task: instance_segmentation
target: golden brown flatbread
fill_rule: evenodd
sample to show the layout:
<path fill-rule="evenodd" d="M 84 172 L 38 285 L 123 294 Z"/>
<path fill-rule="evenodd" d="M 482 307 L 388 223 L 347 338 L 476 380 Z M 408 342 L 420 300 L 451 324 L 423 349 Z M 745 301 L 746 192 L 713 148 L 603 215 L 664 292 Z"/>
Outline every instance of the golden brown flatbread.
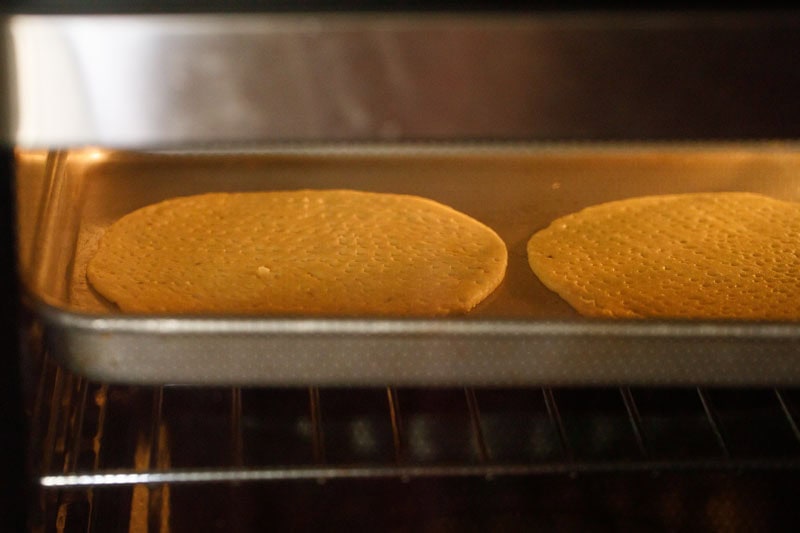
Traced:
<path fill-rule="evenodd" d="M 556 220 L 547 228 L 535 234 L 527 244 L 528 260 L 533 271 L 546 286 L 557 293 L 580 313 L 592 317 L 740 319 L 767 320 L 796 320 L 800 318 L 800 204 L 751 193 L 730 192 L 654 196 L 628 199 L 594 206 Z"/>
<path fill-rule="evenodd" d="M 134 211 L 112 224 L 104 234 L 87 269 L 88 280 L 99 293 L 129 313 L 201 313 L 367 315 L 436 315 L 468 312 L 495 290 L 504 277 L 507 263 L 506 245 L 494 231 L 472 218 L 445 205 L 416 196 L 340 190 L 303 190 L 245 193 L 215 193 L 171 199 Z"/>

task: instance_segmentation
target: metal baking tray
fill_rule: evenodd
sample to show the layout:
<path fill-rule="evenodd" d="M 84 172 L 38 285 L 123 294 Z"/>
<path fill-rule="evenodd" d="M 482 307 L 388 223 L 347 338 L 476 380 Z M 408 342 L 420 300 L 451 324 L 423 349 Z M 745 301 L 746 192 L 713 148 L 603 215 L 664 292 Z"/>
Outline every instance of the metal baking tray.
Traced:
<path fill-rule="evenodd" d="M 492 385 L 682 384 L 727 385 L 800 383 L 800 323 L 589 320 L 581 317 L 537 280 L 528 267 L 525 246 L 529 237 L 557 217 L 596 203 L 640 195 L 702 191 L 753 191 L 800 202 L 800 143 L 775 141 L 737 143 L 466 145 L 379 145 L 289 146 L 237 151 L 171 152 L 130 152 L 87 148 L 59 151 L 19 151 L 17 191 L 20 270 L 52 355 L 73 371 L 95 380 L 124 383 L 274 385 Z M 507 277 L 497 291 L 470 313 L 462 317 L 405 319 L 324 317 L 156 316 L 125 315 L 101 299 L 86 282 L 85 267 L 103 230 L 126 212 L 171 197 L 213 191 L 277 190 L 300 188 L 343 188 L 416 194 L 437 200 L 473 216 L 496 230 L 510 249 Z"/>

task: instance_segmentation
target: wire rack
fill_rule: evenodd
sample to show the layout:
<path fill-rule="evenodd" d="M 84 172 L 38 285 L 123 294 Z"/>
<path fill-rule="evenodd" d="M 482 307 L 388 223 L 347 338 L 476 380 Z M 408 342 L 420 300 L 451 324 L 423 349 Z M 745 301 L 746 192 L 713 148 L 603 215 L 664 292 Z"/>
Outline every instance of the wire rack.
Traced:
<path fill-rule="evenodd" d="M 137 497 L 152 531 L 165 531 L 154 522 L 169 514 L 161 508 L 169 501 L 169 491 L 182 486 L 258 485 L 305 481 L 320 485 L 337 480 L 392 480 L 404 482 L 419 479 L 484 480 L 553 476 L 572 480 L 594 474 L 644 473 L 652 477 L 673 472 L 791 472 L 800 469 L 799 389 L 642 388 L 622 387 L 568 388 L 296 388 L 201 388 L 182 386 L 140 387 L 94 383 L 71 374 L 46 357 L 32 372 L 35 376 L 29 394 L 34 465 L 46 524 L 63 524 L 69 519 L 90 523 L 98 500 L 119 489 L 127 490 L 125 515 L 135 517 Z"/>
<path fill-rule="evenodd" d="M 494 476 L 639 470 L 650 471 L 697 469 L 792 469 L 800 467 L 800 429 L 798 425 L 798 391 L 773 389 L 636 389 L 632 388 L 430 389 L 397 388 L 373 389 L 267 389 L 112 386 L 88 382 L 49 362 L 43 368 L 33 409 L 35 453 L 41 458 L 39 482 L 43 487 L 263 481 L 290 479 L 445 476 Z"/>

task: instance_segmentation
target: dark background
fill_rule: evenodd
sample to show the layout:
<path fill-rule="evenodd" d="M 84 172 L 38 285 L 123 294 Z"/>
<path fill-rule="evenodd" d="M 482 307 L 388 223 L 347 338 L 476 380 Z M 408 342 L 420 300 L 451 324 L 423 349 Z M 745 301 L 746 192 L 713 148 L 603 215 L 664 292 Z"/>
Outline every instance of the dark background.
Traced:
<path fill-rule="evenodd" d="M 0 531 L 22 531 L 24 515 L 21 511 L 24 507 L 25 498 L 24 489 L 24 431 L 21 398 L 17 327 L 17 291 L 13 237 L 13 220 L 11 195 L 12 153 L 10 147 L 0 145 L 0 217 L 0 294 L 0 488 Z"/>
<path fill-rule="evenodd" d="M 593 2 L 574 0 L 504 0 L 500 1 L 480 0 L 251 0 L 29 0 L 7 0 L 0 8 L 0 12 L 47 13 L 72 13 L 211 12 L 237 12 L 334 11 L 494 11 L 595 10 L 599 9 L 624 10 L 696 10 L 717 9 L 723 6 L 727 9 L 756 9 L 760 10 L 785 7 L 785 2 L 757 2 L 751 1 L 723 4 L 707 1 L 692 2 L 688 1 L 654 1 L 634 3 L 622 1 Z"/>

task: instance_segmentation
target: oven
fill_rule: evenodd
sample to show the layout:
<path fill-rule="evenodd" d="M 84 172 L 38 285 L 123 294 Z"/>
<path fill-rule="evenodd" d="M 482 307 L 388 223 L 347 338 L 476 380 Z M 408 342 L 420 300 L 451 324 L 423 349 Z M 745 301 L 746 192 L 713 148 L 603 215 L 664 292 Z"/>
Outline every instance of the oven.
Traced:
<path fill-rule="evenodd" d="M 800 45 L 800 17 L 790 12 L 561 11 L 332 13 L 322 12 L 89 16 L 16 15 L 5 20 L 9 109 L 5 167 L 12 186 L 5 201 L 8 272 L 7 344 L 16 352 L 6 376 L 9 472 L 19 479 L 6 500 L 32 531 L 210 531 L 368 529 L 438 531 L 783 530 L 798 519 L 793 495 L 800 459 L 800 326 L 794 323 L 583 320 L 525 270 L 525 239 L 557 216 L 605 200 L 644 194 L 735 189 L 800 200 L 800 65 L 790 52 Z M 126 315 L 108 306 L 86 282 L 86 263 L 104 229 L 128 211 L 162 199 L 201 192 L 333 187 L 414 193 L 452 204 L 493 226 L 509 246 L 509 268 L 502 286 L 489 302 L 464 318 L 426 319 Z"/>

